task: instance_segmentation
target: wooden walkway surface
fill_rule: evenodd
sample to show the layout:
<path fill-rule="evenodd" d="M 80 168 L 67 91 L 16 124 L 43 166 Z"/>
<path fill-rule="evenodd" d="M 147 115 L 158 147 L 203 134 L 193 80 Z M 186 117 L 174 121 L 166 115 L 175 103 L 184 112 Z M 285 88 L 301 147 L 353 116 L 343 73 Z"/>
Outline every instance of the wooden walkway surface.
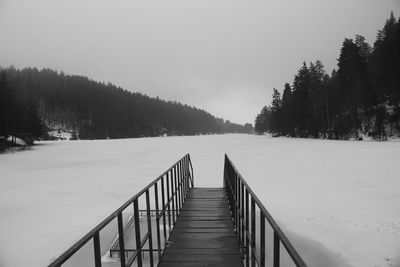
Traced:
<path fill-rule="evenodd" d="M 169 238 L 169 244 L 164 253 L 158 266 L 165 267 L 220 266 L 230 266 L 234 267 L 243 265 L 233 224 L 225 192 L 223 188 L 193 188 L 190 192 L 184 204 L 181 212 Z"/>

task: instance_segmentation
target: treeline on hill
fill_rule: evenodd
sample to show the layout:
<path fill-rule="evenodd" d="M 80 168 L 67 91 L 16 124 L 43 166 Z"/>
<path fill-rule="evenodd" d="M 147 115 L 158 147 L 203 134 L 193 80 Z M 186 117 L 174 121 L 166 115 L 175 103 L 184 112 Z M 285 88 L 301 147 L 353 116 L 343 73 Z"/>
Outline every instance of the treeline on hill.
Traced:
<path fill-rule="evenodd" d="M 10 136 L 29 136 L 33 139 L 45 139 L 47 131 L 61 129 L 68 130 L 76 133 L 78 139 L 122 138 L 148 136 L 173 135 L 187 135 L 236 132 L 247 133 L 252 131 L 252 124 L 240 125 L 215 117 L 203 110 L 192 107 L 175 102 L 169 102 L 137 93 L 132 93 L 110 84 L 96 82 L 81 76 L 71 76 L 48 69 L 38 70 L 34 68 L 28 68 L 20 70 L 11 67 L 1 70 L 0 83 L 0 136 L 3 140 Z"/>
<path fill-rule="evenodd" d="M 399 136 L 400 124 L 400 19 L 396 20 L 392 13 L 382 29 L 378 33 L 373 48 L 366 42 L 364 37 L 357 35 L 354 39 L 345 39 L 343 43 L 338 61 L 338 67 L 330 76 L 325 73 L 323 65 L 319 60 L 306 66 L 305 62 L 295 77 L 292 85 L 286 83 L 282 95 L 274 87 L 271 105 L 263 108 L 255 121 L 255 129 L 257 133 L 269 132 L 275 135 L 298 137 L 306 137 L 344 139 L 354 138 L 359 139 L 367 135 L 380 140 L 385 139 L 389 136 Z"/>

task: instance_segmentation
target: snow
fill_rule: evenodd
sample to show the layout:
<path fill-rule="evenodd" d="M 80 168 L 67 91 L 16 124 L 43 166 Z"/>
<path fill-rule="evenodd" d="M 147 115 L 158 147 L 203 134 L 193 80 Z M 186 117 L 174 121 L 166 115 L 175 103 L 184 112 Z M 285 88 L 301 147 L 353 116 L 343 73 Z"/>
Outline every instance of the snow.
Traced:
<path fill-rule="evenodd" d="M 22 139 L 10 136 L 7 139 L 7 141 L 11 142 L 15 142 L 15 144 L 21 146 L 25 146 L 27 145 L 25 141 Z"/>
<path fill-rule="evenodd" d="M 15 153 L 0 154 L 0 266 L 43 266 L 48 264 L 133 195 L 155 178 L 186 153 L 190 153 L 193 161 L 195 186 L 215 187 L 222 186 L 223 157 L 226 152 L 243 176 L 281 226 L 309 266 L 400 266 L 400 142 L 336 141 L 306 139 L 272 138 L 264 136 L 238 135 L 217 135 L 209 136 L 145 138 L 112 140 L 42 142 L 31 150 Z"/>
<path fill-rule="evenodd" d="M 56 138 L 60 140 L 70 140 L 72 137 L 72 131 L 60 130 L 53 130 L 48 132 L 49 136 Z"/>

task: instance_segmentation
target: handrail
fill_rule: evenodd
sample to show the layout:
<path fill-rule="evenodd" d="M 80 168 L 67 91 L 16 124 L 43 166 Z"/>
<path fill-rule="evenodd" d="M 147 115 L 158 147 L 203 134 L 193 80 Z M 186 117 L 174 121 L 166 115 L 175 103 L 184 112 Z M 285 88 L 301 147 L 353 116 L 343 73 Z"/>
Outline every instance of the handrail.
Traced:
<path fill-rule="evenodd" d="M 226 154 L 225 153 L 224 176 L 224 187 L 227 194 L 233 220 L 240 245 L 243 258 L 245 259 L 245 265 L 249 266 L 251 260 L 251 266 L 265 266 L 265 221 L 266 219 L 274 232 L 273 249 L 273 267 L 280 267 L 280 243 L 282 243 L 295 265 L 299 267 L 305 267 L 307 266 L 289 240 L 262 203 L 252 190 Z M 256 231 L 256 204 L 260 212 L 259 217 L 260 232 Z M 256 235 L 259 235 L 260 248 L 256 248 Z"/>
<path fill-rule="evenodd" d="M 194 183 L 192 162 L 189 154 L 186 154 L 167 170 L 154 180 L 147 186 L 136 194 L 84 236 L 61 255 L 48 265 L 50 267 L 60 266 L 64 263 L 81 248 L 88 242 L 93 239 L 95 266 L 100 267 L 101 263 L 100 238 L 100 232 L 104 227 L 108 225 L 117 217 L 118 223 L 118 237 L 124 237 L 124 231 L 122 213 L 127 207 L 133 204 L 133 211 L 136 243 L 136 247 L 134 255 L 126 261 L 125 254 L 124 238 L 119 238 L 120 262 L 121 267 L 130 266 L 137 258 L 137 266 L 143 266 L 141 252 L 148 241 L 149 245 L 150 261 L 150 266 L 154 266 L 152 237 L 153 237 L 151 224 L 150 189 L 154 188 L 154 204 L 156 209 L 157 239 L 157 248 L 159 259 L 164 249 L 167 238 L 167 216 L 168 218 L 168 233 L 174 224 L 185 200 L 190 188 Z M 143 239 L 140 239 L 139 206 L 139 197 L 145 194 L 146 201 L 147 223 L 148 230 Z M 161 248 L 161 239 L 160 222 L 161 218 L 164 232 L 164 248 Z M 159 185 L 161 185 L 161 197 L 158 189 Z"/>

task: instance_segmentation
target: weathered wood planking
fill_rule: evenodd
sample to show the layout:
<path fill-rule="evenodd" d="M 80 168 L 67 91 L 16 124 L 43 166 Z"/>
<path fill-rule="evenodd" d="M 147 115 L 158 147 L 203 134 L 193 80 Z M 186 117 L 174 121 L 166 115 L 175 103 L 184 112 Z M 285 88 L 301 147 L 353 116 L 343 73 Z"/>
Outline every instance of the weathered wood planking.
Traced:
<path fill-rule="evenodd" d="M 225 192 L 223 188 L 194 188 L 190 192 L 188 197 L 183 206 L 182 210 L 169 238 L 169 244 L 162 255 L 161 260 L 158 266 L 163 267 L 168 267 L 172 266 L 181 267 L 206 266 L 223 266 L 242 267 L 243 265 L 233 224 Z"/>

